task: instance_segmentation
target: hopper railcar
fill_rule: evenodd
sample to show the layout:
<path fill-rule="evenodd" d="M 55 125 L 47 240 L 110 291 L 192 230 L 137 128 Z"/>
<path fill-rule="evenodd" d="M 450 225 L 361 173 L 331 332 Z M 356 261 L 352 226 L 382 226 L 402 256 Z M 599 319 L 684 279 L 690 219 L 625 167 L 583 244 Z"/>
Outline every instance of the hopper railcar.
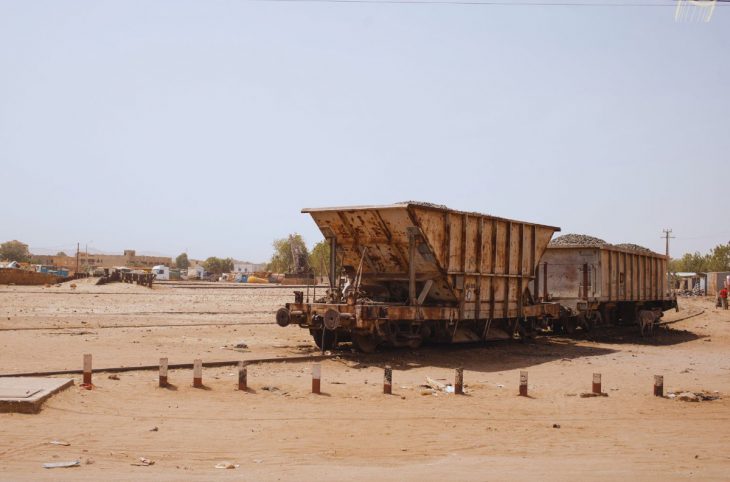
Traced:
<path fill-rule="evenodd" d="M 551 319 L 559 317 L 560 309 L 558 303 L 538 300 L 531 293 L 529 287 L 537 275 L 536 269 L 551 238 L 561 228 L 450 209 L 432 204 L 407 202 L 392 205 L 305 209 L 301 212 L 311 215 L 330 246 L 329 287 L 324 298 L 304 300 L 304 292 L 295 292 L 295 301 L 277 310 L 276 321 L 280 326 L 297 325 L 310 331 L 317 345 L 324 350 L 331 348 L 339 341 L 351 340 L 360 351 L 371 352 L 379 345 L 416 347 L 425 342 L 461 342 L 531 336 Z"/>

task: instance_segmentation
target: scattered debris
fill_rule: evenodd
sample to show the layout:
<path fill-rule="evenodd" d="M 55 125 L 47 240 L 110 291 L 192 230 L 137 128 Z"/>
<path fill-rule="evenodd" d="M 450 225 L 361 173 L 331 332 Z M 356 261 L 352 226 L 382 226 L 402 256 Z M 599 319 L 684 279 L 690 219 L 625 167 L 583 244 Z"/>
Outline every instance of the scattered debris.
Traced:
<path fill-rule="evenodd" d="M 133 463 L 130 465 L 137 466 L 149 466 L 154 465 L 155 461 L 148 459 L 144 457 L 139 457 L 139 462 Z"/>
<path fill-rule="evenodd" d="M 677 395 L 677 399 L 681 401 L 692 402 L 699 402 L 700 398 L 695 394 L 691 392 L 683 392 Z"/>
<path fill-rule="evenodd" d="M 74 283 L 72 283 L 69 285 L 70 289 L 76 289 L 77 285 Z"/>
<path fill-rule="evenodd" d="M 559 429 L 561 428 L 560 424 L 555 423 L 555 424 L 552 425 L 552 428 Z"/>
<path fill-rule="evenodd" d="M 715 391 L 713 395 L 707 392 L 697 392 L 685 391 L 681 391 L 669 392 L 666 396 L 666 398 L 679 400 L 681 401 L 690 402 L 711 401 L 720 399 L 719 392 Z"/>
<path fill-rule="evenodd" d="M 95 460 L 91 458 L 88 458 L 84 460 L 86 465 L 91 465 L 95 463 Z"/>
<path fill-rule="evenodd" d="M 44 463 L 42 467 L 48 469 L 57 468 L 64 468 L 75 467 L 80 466 L 80 460 L 75 460 L 71 461 L 57 462 Z"/>
<path fill-rule="evenodd" d="M 608 397 L 608 394 L 604 392 L 600 393 L 588 392 L 584 392 L 580 394 L 581 399 L 582 398 L 605 397 Z"/>
<path fill-rule="evenodd" d="M 239 467 L 241 465 L 237 464 L 234 464 L 230 462 L 223 462 L 216 464 L 214 467 L 217 469 L 235 469 Z"/>
<path fill-rule="evenodd" d="M 248 348 L 248 346 L 247 344 L 243 342 L 239 342 L 233 347 L 235 348 L 244 349 Z"/>
<path fill-rule="evenodd" d="M 57 440 L 53 440 L 48 443 L 54 445 L 66 446 L 70 446 L 71 444 L 68 442 Z"/>
<path fill-rule="evenodd" d="M 426 383 L 422 386 L 431 388 L 435 390 L 444 391 L 445 391 L 446 387 L 446 385 L 433 379 L 429 377 L 426 377 Z"/>
<path fill-rule="evenodd" d="M 120 377 L 116 374 L 112 374 L 107 377 L 111 380 L 120 380 Z"/>
<path fill-rule="evenodd" d="M 156 426 L 152 428 L 148 431 L 155 432 L 160 431 L 158 430 L 160 429 Z"/>

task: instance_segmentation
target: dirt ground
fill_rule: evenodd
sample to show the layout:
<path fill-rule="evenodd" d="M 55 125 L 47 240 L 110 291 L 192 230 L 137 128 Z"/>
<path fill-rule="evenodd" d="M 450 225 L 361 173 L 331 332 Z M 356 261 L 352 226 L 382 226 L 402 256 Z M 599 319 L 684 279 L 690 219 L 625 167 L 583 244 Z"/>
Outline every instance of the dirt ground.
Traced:
<path fill-rule="evenodd" d="M 206 368 L 202 376 L 206 389 L 192 389 L 192 370 L 170 370 L 171 389 L 157 388 L 157 371 L 120 372 L 116 381 L 106 373 L 95 373 L 93 391 L 75 386 L 48 400 L 39 415 L 0 414 L 0 479 L 5 480 L 219 480 L 491 480 L 680 479 L 729 480 L 730 474 L 730 311 L 717 311 L 711 299 L 680 299 L 681 312 L 667 312 L 665 322 L 700 314 L 660 328 L 653 339 L 641 339 L 636 328 L 604 330 L 575 338 L 542 338 L 533 343 L 496 343 L 390 351 L 358 356 L 345 349 L 341 357 L 322 362 L 322 395 L 311 395 L 311 363 L 282 362 L 251 365 L 248 370 L 249 392 L 236 391 L 237 375 L 235 367 Z M 164 355 L 172 363 L 236 360 L 316 354 L 309 333 L 296 327 L 280 328 L 273 322 L 275 309 L 292 297 L 290 288 L 212 288 L 157 285 L 153 289 L 117 283 L 98 287 L 87 281 L 55 287 L 0 286 L 0 372 L 13 373 L 81 368 L 83 353 L 92 353 L 95 367 L 153 365 Z M 694 403 L 652 396 L 653 375 L 664 375 L 665 393 L 683 390 L 719 395 L 721 399 Z M 422 389 L 426 376 L 451 384 L 456 366 L 463 366 L 467 395 L 461 396 Z M 593 372 L 600 372 L 607 397 L 581 398 L 580 393 L 590 391 Z M 382 395 L 383 366 L 393 365 L 393 395 Z M 81 459 L 81 467 L 43 470 L 42 463 Z M 529 398 L 517 396 L 520 369 L 529 371 Z M 152 466 L 134 466 L 141 456 L 155 462 Z M 240 465 L 234 469 L 215 469 L 223 461 Z M 70 446 L 50 445 L 51 440 L 65 440 Z M 249 345 L 243 352 L 233 347 L 240 342 Z"/>

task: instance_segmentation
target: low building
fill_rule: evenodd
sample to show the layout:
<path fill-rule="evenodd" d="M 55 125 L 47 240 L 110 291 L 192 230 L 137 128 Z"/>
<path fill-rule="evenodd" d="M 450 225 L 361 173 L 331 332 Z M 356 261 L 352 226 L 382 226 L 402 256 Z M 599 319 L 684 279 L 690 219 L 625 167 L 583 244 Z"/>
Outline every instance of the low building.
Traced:
<path fill-rule="evenodd" d="M 239 273 L 247 274 L 266 271 L 266 263 L 253 263 L 245 261 L 234 261 L 233 266 L 232 272 L 236 274 L 241 274 Z"/>
<path fill-rule="evenodd" d="M 706 291 L 706 278 L 704 273 L 686 272 L 677 272 L 672 274 L 674 281 L 673 286 L 676 290 L 681 292 L 683 291 L 687 292 L 692 291 Z"/>
<path fill-rule="evenodd" d="M 123 255 L 82 253 L 81 251 L 78 255 L 78 263 L 79 271 L 84 272 L 94 268 L 112 268 L 118 266 L 126 266 L 132 268 L 151 268 L 157 265 L 172 265 L 172 257 L 137 255 L 135 250 L 124 250 Z M 33 255 L 32 258 L 38 262 L 38 264 L 48 265 L 75 271 L 77 266 L 77 256 L 59 255 Z"/>

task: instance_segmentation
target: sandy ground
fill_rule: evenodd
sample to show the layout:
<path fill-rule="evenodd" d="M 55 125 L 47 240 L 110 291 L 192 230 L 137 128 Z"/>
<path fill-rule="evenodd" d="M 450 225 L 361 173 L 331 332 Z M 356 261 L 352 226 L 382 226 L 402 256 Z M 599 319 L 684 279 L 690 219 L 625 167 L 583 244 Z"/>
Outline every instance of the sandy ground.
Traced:
<path fill-rule="evenodd" d="M 575 339 L 543 338 L 530 344 L 506 343 L 389 351 L 368 356 L 342 351 L 343 357 L 322 362 L 322 395 L 311 395 L 310 363 L 271 363 L 249 366 L 249 392 L 237 392 L 235 368 L 204 369 L 205 390 L 192 388 L 192 370 L 171 370 L 172 389 L 158 389 L 156 371 L 122 372 L 115 381 L 105 373 L 94 374 L 95 390 L 87 391 L 76 386 L 50 399 L 39 415 L 0 414 L 0 479 L 5 480 L 200 480 L 223 479 L 250 480 L 493 480 L 678 479 L 729 480 L 730 472 L 730 311 L 717 311 L 710 299 L 682 299 L 680 313 L 668 312 L 664 320 L 671 321 L 697 312 L 702 314 L 661 328 L 653 339 L 641 339 L 636 329 L 606 330 Z M 278 357 L 316 353 L 308 333 L 295 327 L 280 328 L 273 323 L 273 310 L 291 297 L 291 288 L 191 289 L 179 286 L 157 286 L 153 289 L 121 284 L 98 286 L 79 281 L 77 288 L 0 286 L 0 366 L 4 373 L 81 368 L 82 353 L 93 353 L 95 367 L 149 365 L 165 355 L 174 363 Z M 692 403 L 651 396 L 654 374 L 665 376 L 665 392 L 680 390 L 719 392 L 720 400 Z M 451 383 L 455 367 L 464 366 L 467 395 L 434 394 L 420 387 L 427 377 Z M 606 398 L 580 398 L 579 393 L 590 391 L 593 372 L 601 372 Z M 393 365 L 394 395 L 382 395 L 383 366 Z M 42 463 L 81 459 L 80 468 L 43 470 Z M 530 398 L 517 397 L 519 370 L 528 370 Z M 214 469 L 223 460 L 240 465 L 235 470 Z M 132 466 L 141 456 L 156 462 L 151 467 Z M 242 341 L 250 347 L 241 353 L 231 347 Z M 48 444 L 54 438 L 71 443 L 69 447 Z"/>

